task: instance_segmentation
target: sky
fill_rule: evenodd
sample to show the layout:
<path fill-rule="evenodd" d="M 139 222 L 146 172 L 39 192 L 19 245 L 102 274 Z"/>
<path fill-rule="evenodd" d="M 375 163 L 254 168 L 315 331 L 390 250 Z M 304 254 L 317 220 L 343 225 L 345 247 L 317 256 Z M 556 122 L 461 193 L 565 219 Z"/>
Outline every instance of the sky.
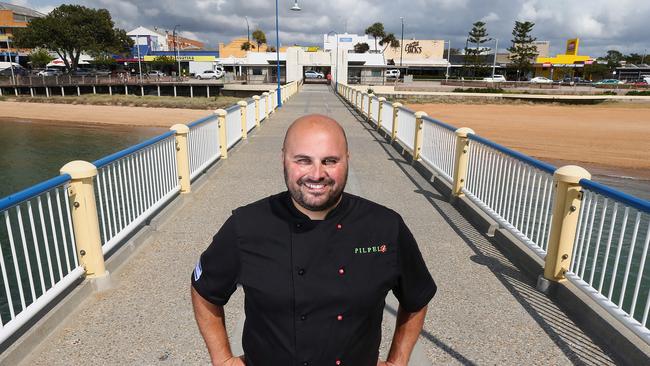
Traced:
<path fill-rule="evenodd" d="M 393 32 L 398 38 L 402 35 L 400 17 L 404 17 L 404 39 L 449 39 L 453 48 L 463 48 L 467 34 L 475 21 L 481 20 L 487 23 L 487 30 L 491 38 L 499 39 L 499 51 L 503 53 L 510 43 L 515 20 L 535 22 L 532 35 L 538 39 L 550 41 L 552 54 L 563 53 L 568 38 L 580 37 L 580 54 L 598 57 L 613 49 L 626 53 L 642 53 L 650 51 L 650 38 L 647 24 L 650 20 L 650 1 L 646 0 L 386 0 L 330 0 L 326 1 L 298 0 L 301 11 L 295 12 L 290 10 L 295 0 L 279 0 L 279 32 L 282 45 L 322 45 L 324 34 L 331 31 L 362 34 L 367 27 L 375 22 L 383 23 L 387 32 Z M 275 2 L 268 0 L 87 0 L 66 2 L 47 0 L 9 0 L 8 2 L 28 7 L 46 13 L 62 3 L 75 3 L 96 8 L 105 8 L 109 10 L 117 27 L 128 31 L 139 26 L 171 30 L 177 23 L 182 35 L 205 42 L 207 48 L 217 48 L 219 42 L 227 43 L 234 38 L 246 36 L 246 16 L 252 31 L 258 27 L 265 32 L 270 43 L 275 44 Z"/>

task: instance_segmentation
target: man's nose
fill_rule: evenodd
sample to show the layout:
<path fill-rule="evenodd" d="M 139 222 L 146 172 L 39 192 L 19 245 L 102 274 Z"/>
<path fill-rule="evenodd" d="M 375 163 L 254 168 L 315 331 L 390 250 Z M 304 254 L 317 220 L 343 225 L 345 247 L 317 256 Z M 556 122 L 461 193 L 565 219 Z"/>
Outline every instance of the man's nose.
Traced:
<path fill-rule="evenodd" d="M 311 178 L 315 180 L 320 180 L 324 178 L 325 178 L 326 174 L 324 167 L 320 162 L 317 162 L 313 164 L 311 172 Z"/>

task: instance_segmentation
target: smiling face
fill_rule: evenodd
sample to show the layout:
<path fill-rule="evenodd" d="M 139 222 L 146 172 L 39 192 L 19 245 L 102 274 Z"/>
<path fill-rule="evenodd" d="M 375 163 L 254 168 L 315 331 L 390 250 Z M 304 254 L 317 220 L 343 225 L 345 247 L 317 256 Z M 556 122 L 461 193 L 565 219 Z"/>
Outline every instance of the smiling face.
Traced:
<path fill-rule="evenodd" d="M 290 126 L 285 137 L 283 152 L 283 158 L 285 182 L 296 207 L 312 219 L 323 219 L 329 211 L 335 207 L 340 200 L 346 183 L 348 170 L 348 154 L 347 143 L 343 129 L 334 119 L 321 115 L 308 115 L 297 120 Z"/>

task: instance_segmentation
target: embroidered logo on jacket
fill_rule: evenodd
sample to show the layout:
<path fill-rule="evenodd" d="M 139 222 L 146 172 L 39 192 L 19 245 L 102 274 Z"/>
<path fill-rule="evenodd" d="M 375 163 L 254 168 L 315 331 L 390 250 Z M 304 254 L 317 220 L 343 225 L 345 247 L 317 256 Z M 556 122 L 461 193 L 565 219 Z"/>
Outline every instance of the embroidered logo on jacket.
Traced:
<path fill-rule="evenodd" d="M 377 246 L 359 247 L 355 247 L 354 250 L 354 254 L 362 254 L 379 253 L 383 253 L 387 252 L 388 249 L 386 244 L 382 244 Z"/>

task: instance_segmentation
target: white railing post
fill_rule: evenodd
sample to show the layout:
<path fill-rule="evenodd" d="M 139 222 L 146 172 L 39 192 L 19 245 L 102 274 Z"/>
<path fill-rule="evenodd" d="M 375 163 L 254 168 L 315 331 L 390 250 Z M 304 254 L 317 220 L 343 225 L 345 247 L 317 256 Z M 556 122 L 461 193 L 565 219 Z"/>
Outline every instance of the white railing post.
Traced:
<path fill-rule="evenodd" d="M 180 194 L 187 194 L 191 192 L 190 176 L 188 142 L 189 129 L 187 125 L 181 124 L 176 124 L 171 127 L 170 130 L 175 131 L 175 140 L 176 162 L 180 187 Z"/>
<path fill-rule="evenodd" d="M 452 197 L 459 197 L 463 195 L 462 190 L 466 183 L 467 177 L 469 157 L 469 140 L 468 135 L 475 132 L 469 128 L 460 128 L 455 131 L 456 137 L 456 146 L 452 182 Z"/>
<path fill-rule="evenodd" d="M 68 163 L 60 169 L 61 174 L 69 174 L 71 179 L 67 192 L 72 204 L 71 210 L 77 253 L 80 264 L 84 267 L 87 278 L 101 278 L 107 276 L 101 242 L 99 223 L 95 198 L 95 192 L 93 179 L 97 174 L 97 169 L 92 163 L 77 160 Z"/>

